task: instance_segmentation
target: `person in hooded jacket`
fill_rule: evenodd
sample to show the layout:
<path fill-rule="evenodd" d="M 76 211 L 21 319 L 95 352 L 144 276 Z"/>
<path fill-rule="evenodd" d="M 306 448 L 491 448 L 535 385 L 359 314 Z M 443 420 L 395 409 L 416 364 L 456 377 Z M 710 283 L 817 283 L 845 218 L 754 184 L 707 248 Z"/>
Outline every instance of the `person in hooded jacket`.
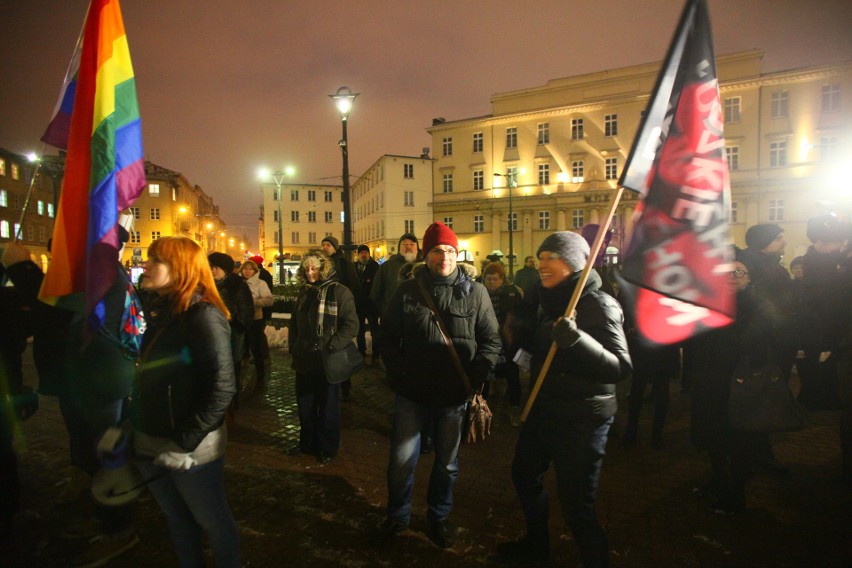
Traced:
<path fill-rule="evenodd" d="M 548 497 L 542 480 L 551 463 L 555 465 L 557 485 L 564 518 L 579 548 L 583 564 L 587 568 L 607 566 L 609 553 L 606 535 L 597 518 L 595 503 L 599 477 L 609 430 L 616 412 L 616 384 L 630 376 L 631 362 L 623 329 L 623 312 L 616 299 L 601 290 L 601 279 L 596 271 L 590 272 L 572 317 L 565 317 L 565 311 L 590 255 L 589 243 L 576 233 L 565 231 L 553 233 L 544 240 L 537 251 L 540 275 L 537 314 L 522 322 L 517 333 L 524 348 L 532 354 L 531 375 L 537 378 L 554 341 L 558 348 L 517 442 L 511 475 L 526 519 L 526 535 L 518 541 L 498 544 L 497 555 L 503 560 L 530 565 L 549 564 Z"/>
<path fill-rule="evenodd" d="M 241 386 L 240 372 L 246 334 L 252 325 L 255 313 L 252 293 L 247 283 L 233 272 L 235 263 L 231 256 L 221 252 L 212 252 L 208 258 L 217 289 L 231 315 L 230 319 L 232 352 L 234 357 L 234 370 L 239 394 Z"/>
<path fill-rule="evenodd" d="M 150 245 L 139 284 L 146 293 L 144 304 L 149 326 L 143 338 L 138 374 L 134 387 L 131 410 L 137 466 L 145 479 L 154 479 L 148 486 L 166 517 L 181 568 L 205 566 L 204 536 L 212 549 L 216 566 L 220 568 L 238 568 L 240 564 L 239 533 L 227 502 L 224 484 L 224 459 L 227 442 L 226 413 L 236 392 L 228 310 L 218 293 L 207 258 L 198 244 L 188 238 L 175 236 L 158 239 Z"/>
<path fill-rule="evenodd" d="M 260 385 L 265 382 L 266 374 L 266 356 L 264 349 L 266 338 L 265 333 L 266 321 L 263 316 L 262 309 L 273 304 L 274 299 L 268 286 L 259 276 L 259 269 L 256 263 L 250 260 L 245 260 L 241 266 L 241 273 L 252 294 L 254 309 L 254 316 L 247 335 L 250 351 L 255 364 L 257 381 Z"/>
<path fill-rule="evenodd" d="M 325 375 L 320 350 L 341 350 L 355 338 L 359 327 L 354 297 L 348 288 L 338 282 L 332 260 L 321 250 L 312 250 L 305 254 L 297 272 L 297 278 L 302 286 L 298 295 L 290 322 L 288 338 L 292 359 L 291 366 L 296 372 L 296 392 L 300 425 L 299 444 L 288 451 L 289 455 L 314 454 L 322 465 L 337 456 L 340 443 L 340 385 L 329 383 Z"/>

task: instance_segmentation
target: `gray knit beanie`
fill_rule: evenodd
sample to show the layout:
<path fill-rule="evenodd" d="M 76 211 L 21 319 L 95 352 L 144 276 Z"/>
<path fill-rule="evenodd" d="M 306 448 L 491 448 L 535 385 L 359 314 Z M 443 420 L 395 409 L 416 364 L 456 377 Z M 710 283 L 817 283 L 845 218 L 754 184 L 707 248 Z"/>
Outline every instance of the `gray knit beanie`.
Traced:
<path fill-rule="evenodd" d="M 587 263 L 590 253 L 590 247 L 584 238 L 578 234 L 568 231 L 561 231 L 553 233 L 546 238 L 539 247 L 536 254 L 537 258 L 544 251 L 555 253 L 570 266 L 573 271 L 578 272 L 582 270 Z"/>

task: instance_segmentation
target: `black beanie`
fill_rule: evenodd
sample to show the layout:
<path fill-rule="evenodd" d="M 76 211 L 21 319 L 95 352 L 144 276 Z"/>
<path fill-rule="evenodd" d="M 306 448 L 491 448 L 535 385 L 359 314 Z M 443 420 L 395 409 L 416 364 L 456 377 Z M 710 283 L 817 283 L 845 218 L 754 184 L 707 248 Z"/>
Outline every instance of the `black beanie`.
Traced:
<path fill-rule="evenodd" d="M 806 233 L 809 240 L 813 243 L 819 240 L 826 242 L 840 242 L 850 238 L 850 233 L 849 226 L 833 214 L 826 214 L 820 216 L 814 217 L 808 220 Z"/>
<path fill-rule="evenodd" d="M 400 238 L 398 242 L 398 251 L 401 246 L 401 240 L 409 240 L 414 242 L 417 246 L 419 252 L 420 247 L 418 238 L 414 234 L 410 233 L 404 233 Z"/>
<path fill-rule="evenodd" d="M 357 251 L 359 253 L 364 251 L 369 253 L 370 251 L 369 247 L 367 245 L 361 244 L 363 245 L 358 246 Z"/>
<path fill-rule="evenodd" d="M 217 267 L 223 270 L 227 274 L 233 272 L 235 266 L 235 262 L 232 257 L 224 253 L 218 252 L 213 252 L 208 257 L 208 261 L 211 267 Z"/>
<path fill-rule="evenodd" d="M 760 224 L 750 227 L 747 231 L 745 237 L 746 244 L 749 249 L 754 249 L 758 251 L 762 251 L 773 242 L 778 235 L 785 231 L 779 226 L 774 224 Z"/>
<path fill-rule="evenodd" d="M 327 236 L 322 239 L 321 243 L 323 242 L 327 242 L 331 244 L 335 251 L 337 251 L 339 247 L 339 243 L 338 239 L 332 236 Z"/>
<path fill-rule="evenodd" d="M 578 234 L 568 231 L 561 231 L 553 233 L 546 238 L 539 247 L 536 254 L 537 257 L 544 251 L 555 253 L 570 266 L 574 272 L 582 271 L 587 263 L 590 253 L 590 247 L 584 238 Z"/>

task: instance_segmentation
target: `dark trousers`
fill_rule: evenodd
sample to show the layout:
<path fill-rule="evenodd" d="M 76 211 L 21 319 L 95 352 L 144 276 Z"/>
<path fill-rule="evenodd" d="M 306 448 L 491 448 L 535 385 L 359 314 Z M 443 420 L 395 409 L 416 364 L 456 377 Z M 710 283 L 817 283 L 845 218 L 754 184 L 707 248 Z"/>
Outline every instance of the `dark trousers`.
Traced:
<path fill-rule="evenodd" d="M 646 388 L 649 382 L 652 387 L 652 395 L 654 402 L 654 415 L 652 429 L 652 434 L 655 438 L 662 435 L 669 407 L 669 376 L 650 373 L 634 373 L 628 402 L 629 409 L 628 418 L 628 428 L 635 432 L 638 428 L 639 419 L 644 402 Z"/>
<path fill-rule="evenodd" d="M 247 335 L 250 352 L 255 363 L 257 380 L 262 383 L 265 379 L 265 358 L 264 345 L 266 345 L 265 326 L 265 320 L 261 319 L 253 320 Z"/>
<path fill-rule="evenodd" d="M 527 533 L 532 541 L 544 545 L 547 541 L 546 529 L 549 512 L 549 499 L 543 484 L 543 478 L 551 463 L 555 466 L 557 486 L 564 518 L 579 548 L 584 568 L 608 567 L 608 544 L 605 532 L 598 520 L 595 508 L 596 493 L 608 434 L 613 418 L 588 418 L 580 422 L 563 413 L 549 412 L 544 401 L 539 401 L 539 405 L 521 429 L 512 466 L 512 479 L 521 503 L 527 524 Z"/>
<path fill-rule="evenodd" d="M 98 397 L 71 396 L 59 398 L 60 408 L 69 436 L 71 459 L 75 465 L 90 475 L 94 476 L 101 467 L 96 450 L 99 439 L 108 428 L 119 425 L 124 418 L 125 406 L 125 399 L 106 399 Z M 135 507 L 134 503 L 121 506 L 104 506 L 96 503 L 96 516 L 103 523 L 104 534 L 118 534 L 132 526 Z"/>
<path fill-rule="evenodd" d="M 340 392 L 339 385 L 328 383 L 324 375 L 296 373 L 296 393 L 300 424 L 300 434 L 299 445 L 303 452 L 322 454 L 333 457 L 337 454 L 340 443 Z"/>

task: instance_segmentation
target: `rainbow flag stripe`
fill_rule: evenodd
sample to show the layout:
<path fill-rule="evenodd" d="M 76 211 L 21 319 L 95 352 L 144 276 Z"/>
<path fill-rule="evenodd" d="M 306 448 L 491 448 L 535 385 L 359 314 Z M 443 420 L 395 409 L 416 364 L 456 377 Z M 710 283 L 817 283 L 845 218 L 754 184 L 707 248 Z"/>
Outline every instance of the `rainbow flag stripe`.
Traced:
<path fill-rule="evenodd" d="M 132 204 L 145 186 L 141 125 L 132 64 L 118 0 L 92 0 L 84 26 L 77 68 L 72 80 L 63 88 L 56 114 L 43 139 L 54 146 L 67 148 L 66 164 L 53 238 L 51 264 L 43 282 L 40 297 L 48 301 L 76 293 L 85 292 L 87 313 L 98 313 L 97 306 L 114 279 L 119 247 L 117 224 L 119 212 Z M 61 114 L 72 108 L 66 139 L 61 128 L 51 128 L 62 123 Z"/>

